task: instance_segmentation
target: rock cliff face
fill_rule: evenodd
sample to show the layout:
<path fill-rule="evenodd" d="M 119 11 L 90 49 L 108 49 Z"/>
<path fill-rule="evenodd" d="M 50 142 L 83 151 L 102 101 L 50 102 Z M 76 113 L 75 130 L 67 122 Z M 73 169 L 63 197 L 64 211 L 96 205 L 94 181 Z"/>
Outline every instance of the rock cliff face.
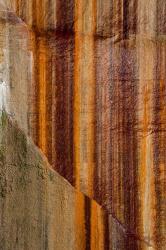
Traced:
<path fill-rule="evenodd" d="M 7 125 L 1 129 L 2 134 L 1 167 L 0 191 L 2 198 L 0 210 L 2 227 L 0 233 L 2 249 L 123 249 L 149 249 L 164 250 L 166 246 L 165 232 L 166 228 L 166 178 L 165 174 L 166 158 L 166 32 L 166 3 L 162 0 L 147 1 L 143 0 L 64 0 L 20 0 L 0 0 L 0 106 L 3 117 L 7 115 Z M 38 151 L 32 142 L 28 142 L 30 137 L 43 153 Z M 51 166 L 43 158 L 42 153 L 46 156 Z M 21 182 L 23 186 L 20 192 L 18 187 Z M 21 138 L 25 139 L 25 145 L 21 144 Z M 38 157 L 43 162 L 38 166 Z M 21 161 L 26 164 L 20 169 Z M 17 121 L 17 128 L 13 119 Z"/>
<path fill-rule="evenodd" d="M 8 118 L 6 113 L 2 111 L 0 122 L 0 216 L 0 249 L 6 250 L 39 249 L 85 249 L 91 245 L 92 249 L 104 249 L 105 233 L 104 235 L 105 227 L 109 221 L 109 217 L 98 204 L 77 191 L 61 176 L 51 169 L 46 159 L 29 138 L 19 129 L 17 124 L 13 122 Z"/>

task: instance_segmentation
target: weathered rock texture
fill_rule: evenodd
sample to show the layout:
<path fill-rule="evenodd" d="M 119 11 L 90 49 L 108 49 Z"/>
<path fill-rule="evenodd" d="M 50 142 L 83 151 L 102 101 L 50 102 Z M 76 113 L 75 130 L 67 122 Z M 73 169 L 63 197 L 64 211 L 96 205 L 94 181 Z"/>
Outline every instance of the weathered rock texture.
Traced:
<path fill-rule="evenodd" d="M 14 122 L 9 118 L 7 113 L 3 111 L 0 115 L 0 216 L 0 249 L 5 250 L 14 250 L 31 249 L 36 250 L 40 249 L 59 250 L 76 250 L 93 249 L 97 250 L 112 249 L 136 249 L 137 246 L 140 249 L 153 249 L 148 239 L 139 238 L 134 232 L 130 231 L 125 227 L 115 218 L 110 214 L 107 213 L 93 200 L 84 195 L 75 189 L 62 177 L 53 170 L 45 157 L 26 134 L 19 129 L 18 124 Z"/>
<path fill-rule="evenodd" d="M 1 112 L 4 107 L 6 111 L 19 122 L 20 127 L 25 131 L 28 132 L 28 92 L 30 87 L 31 73 L 31 52 L 28 48 L 29 36 L 28 30 L 26 26 L 13 12 L 6 11 L 0 6 L 0 97 L 0 106 Z"/>
<path fill-rule="evenodd" d="M 99 205 L 75 190 L 69 183 L 51 169 L 46 159 L 43 155 L 18 127 L 15 123 L 11 122 L 7 117 L 6 113 L 2 111 L 0 123 L 0 216 L 0 249 L 4 250 L 35 249 L 33 250 L 50 249 L 64 250 L 71 249 L 85 249 L 91 245 L 92 249 L 104 249 L 105 234 L 104 234 L 106 222 L 108 223 L 108 218 Z"/>
<path fill-rule="evenodd" d="M 162 0 L 147 1 L 143 0 L 112 0 L 53 0 L 5 1 L 1 0 L 1 20 L 3 45 L 10 53 L 12 59 L 7 59 L 14 69 L 6 69 L 15 90 L 10 87 L 10 95 L 9 99 L 14 98 L 13 106 L 8 110 L 15 112 L 19 126 L 27 132 L 48 158 L 53 168 L 69 181 L 73 186 L 98 202 L 114 219 L 110 227 L 115 223 L 114 231 L 104 230 L 108 242 L 104 244 L 105 249 L 117 249 L 165 249 L 166 245 L 165 233 L 166 227 L 166 206 L 165 202 L 166 184 L 165 180 L 166 150 L 166 85 L 165 81 L 166 55 L 166 3 Z M 22 100 L 22 90 L 25 94 L 26 100 Z M 98 249 L 94 245 L 91 249 Z M 20 87 L 20 81 L 24 87 Z"/>

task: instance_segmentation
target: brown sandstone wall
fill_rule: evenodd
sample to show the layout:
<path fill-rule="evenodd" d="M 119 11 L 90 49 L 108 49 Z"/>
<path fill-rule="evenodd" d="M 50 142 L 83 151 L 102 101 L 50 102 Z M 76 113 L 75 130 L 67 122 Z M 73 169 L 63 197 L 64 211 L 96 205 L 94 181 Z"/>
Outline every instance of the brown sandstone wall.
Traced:
<path fill-rule="evenodd" d="M 137 1 L 99 1 L 42 1 L 6 1 L 5 4 L 19 16 L 27 25 L 29 31 L 31 58 L 33 59 L 32 68 L 31 90 L 29 106 L 29 134 L 33 137 L 35 142 L 47 156 L 52 166 L 74 186 L 96 200 L 118 221 L 118 230 L 122 227 L 126 236 L 122 245 L 116 245 L 113 249 L 144 249 L 165 249 L 165 221 L 166 214 L 165 207 L 165 175 L 166 153 L 165 140 L 166 115 L 165 60 L 165 2 L 156 0 L 148 1 L 141 0 Z M 146 242 L 145 245 L 138 244 L 139 240 Z M 114 238 L 109 240 L 114 243 Z M 16 73 L 13 79 L 18 77 Z M 25 72 L 21 73 L 25 76 Z"/>

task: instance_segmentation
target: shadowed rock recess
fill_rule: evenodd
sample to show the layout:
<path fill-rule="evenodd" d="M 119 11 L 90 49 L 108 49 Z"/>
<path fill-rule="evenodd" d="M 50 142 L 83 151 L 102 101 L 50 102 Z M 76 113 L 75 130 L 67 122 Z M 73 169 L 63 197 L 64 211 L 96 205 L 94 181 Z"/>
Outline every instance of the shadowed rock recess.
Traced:
<path fill-rule="evenodd" d="M 104 250 L 166 250 L 166 245 L 166 100 L 166 0 L 22 0 L 0 0 L 0 250 Z"/>

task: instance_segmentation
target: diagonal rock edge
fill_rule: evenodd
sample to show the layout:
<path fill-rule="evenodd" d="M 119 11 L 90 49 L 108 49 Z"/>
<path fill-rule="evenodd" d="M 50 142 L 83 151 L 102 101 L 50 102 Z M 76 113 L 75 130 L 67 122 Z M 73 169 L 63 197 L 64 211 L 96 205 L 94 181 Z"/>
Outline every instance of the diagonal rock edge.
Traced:
<path fill-rule="evenodd" d="M 94 245 L 94 249 L 126 249 L 127 246 L 139 248 L 140 250 L 141 245 L 145 249 L 151 249 L 151 244 L 140 238 L 131 232 L 127 231 L 123 225 L 115 218 L 107 212 L 93 200 L 79 192 L 54 170 L 50 166 L 46 158 L 43 154 L 25 134 L 18 126 L 16 122 L 11 120 L 6 112 L 2 111 L 0 117 L 0 212 L 1 216 L 0 223 L 0 249 L 60 249 L 85 249 L 86 244 Z M 98 228 L 97 232 L 94 227 Z M 81 237 L 80 241 L 77 237 Z M 98 216 L 95 212 L 98 211 Z"/>

